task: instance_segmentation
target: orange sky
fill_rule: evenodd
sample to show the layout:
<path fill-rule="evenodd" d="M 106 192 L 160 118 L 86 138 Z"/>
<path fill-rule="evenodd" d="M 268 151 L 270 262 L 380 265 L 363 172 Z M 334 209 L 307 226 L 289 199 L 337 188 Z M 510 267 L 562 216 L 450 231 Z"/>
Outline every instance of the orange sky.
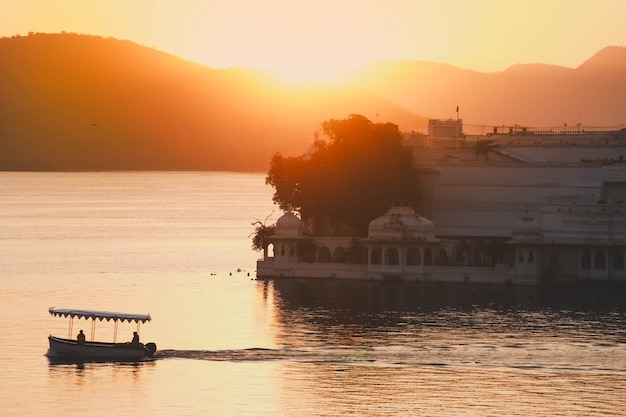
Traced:
<path fill-rule="evenodd" d="M 448 63 L 460 67 L 482 71 L 501 71 L 512 64 L 540 62 L 570 67 L 576 67 L 604 46 L 626 44 L 626 0 L 534 0 L 514 1 L 492 0 L 318 0 L 311 1 L 277 0 L 172 0 L 168 1 L 150 0 L 10 0 L 0 2 L 0 36 L 25 35 L 29 32 L 72 32 L 126 39 L 213 67 L 247 66 L 273 70 L 292 76 L 323 78 L 377 59 L 424 60 Z"/>

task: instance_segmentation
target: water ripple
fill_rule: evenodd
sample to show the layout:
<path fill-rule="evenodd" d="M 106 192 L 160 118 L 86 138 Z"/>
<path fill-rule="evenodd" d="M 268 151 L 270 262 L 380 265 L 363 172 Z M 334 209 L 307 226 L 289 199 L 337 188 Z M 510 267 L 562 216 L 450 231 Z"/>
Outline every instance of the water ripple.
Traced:
<path fill-rule="evenodd" d="M 501 346 L 489 345 L 466 345 L 409 346 L 365 347 L 299 348 L 257 348 L 226 350 L 161 350 L 155 353 L 155 359 L 168 359 L 173 358 L 215 361 L 245 362 L 282 361 L 308 363 L 372 365 L 383 366 L 444 367 L 497 368 L 506 369 L 599 372 L 611 372 L 626 373 L 626 347 L 612 344 L 602 344 L 574 345 L 518 344 Z M 580 362 L 580 357 L 589 358 L 584 362 Z"/>

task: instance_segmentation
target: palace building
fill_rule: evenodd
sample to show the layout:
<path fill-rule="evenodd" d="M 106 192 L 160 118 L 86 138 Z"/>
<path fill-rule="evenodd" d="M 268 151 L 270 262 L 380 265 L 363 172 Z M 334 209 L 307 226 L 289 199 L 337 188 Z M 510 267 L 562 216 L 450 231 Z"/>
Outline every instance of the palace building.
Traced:
<path fill-rule="evenodd" d="M 257 265 L 257 275 L 261 278 L 277 276 L 387 280 L 416 282 L 429 281 L 529 284 L 557 281 L 626 281 L 626 130 L 603 131 L 583 129 L 579 125 L 573 130 L 536 130 L 518 126 L 493 128 L 494 133 L 472 136 L 462 133 L 462 121 L 457 120 L 431 120 L 430 135 L 407 134 L 407 143 L 412 147 L 423 196 L 419 207 L 392 206 L 387 213 L 371 221 L 367 237 L 337 237 L 319 236 L 293 213 L 285 213 L 276 223 L 276 234 L 270 237 L 270 245 Z"/>

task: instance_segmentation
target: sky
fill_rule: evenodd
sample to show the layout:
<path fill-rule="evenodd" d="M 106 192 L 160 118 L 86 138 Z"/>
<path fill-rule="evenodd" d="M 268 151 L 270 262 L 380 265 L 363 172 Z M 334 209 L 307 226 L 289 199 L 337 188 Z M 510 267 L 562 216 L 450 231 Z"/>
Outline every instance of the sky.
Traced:
<path fill-rule="evenodd" d="M 543 63 L 575 68 L 602 48 L 613 45 L 626 46 L 626 1 L 620 0 L 278 0 L 1 0 L 0 5 L 0 36 L 26 35 L 30 32 L 57 33 L 62 31 L 128 40 L 179 56 L 184 59 L 216 68 L 243 66 L 268 70 L 292 77 L 324 79 L 362 66 L 374 60 L 419 60 L 446 63 L 463 68 L 486 72 L 499 71 L 518 63 Z"/>

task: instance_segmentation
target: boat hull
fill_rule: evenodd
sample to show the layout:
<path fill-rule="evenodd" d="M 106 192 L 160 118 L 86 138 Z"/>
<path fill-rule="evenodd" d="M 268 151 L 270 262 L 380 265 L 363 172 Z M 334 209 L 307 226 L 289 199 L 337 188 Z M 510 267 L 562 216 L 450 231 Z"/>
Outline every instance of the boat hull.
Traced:
<path fill-rule="evenodd" d="M 143 345 L 138 346 L 127 343 L 117 343 L 87 342 L 80 344 L 74 340 L 60 338 L 53 336 L 49 336 L 49 342 L 50 348 L 47 354 L 50 357 L 79 360 L 94 360 L 117 361 L 137 361 L 142 360 L 151 356 L 157 348 L 152 344 L 147 344 L 154 346 L 153 350 Z"/>

